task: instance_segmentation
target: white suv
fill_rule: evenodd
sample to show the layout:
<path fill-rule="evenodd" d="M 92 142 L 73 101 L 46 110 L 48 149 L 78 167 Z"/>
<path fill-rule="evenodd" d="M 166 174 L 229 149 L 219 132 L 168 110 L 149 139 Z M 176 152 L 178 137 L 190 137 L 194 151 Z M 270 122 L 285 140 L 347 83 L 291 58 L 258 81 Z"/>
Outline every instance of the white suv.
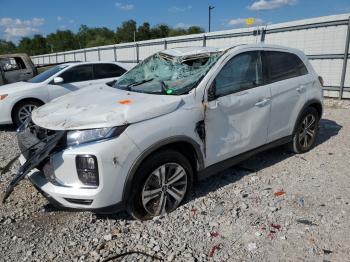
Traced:
<path fill-rule="evenodd" d="M 21 126 L 18 136 L 23 155 L 21 160 L 23 164 L 8 191 L 27 173 L 30 180 L 51 202 L 64 207 L 102 212 L 127 209 L 132 216 L 139 219 L 145 219 L 170 212 L 180 205 L 190 190 L 193 182 L 218 172 L 262 150 L 287 143 L 296 154 L 306 152 L 314 146 L 322 111 L 322 88 L 321 81 L 304 54 L 300 51 L 284 47 L 261 44 L 235 46 L 226 50 L 204 47 L 189 47 L 166 50 L 153 55 L 122 76 L 113 87 L 101 86 L 68 94 L 34 111 L 31 122 Z M 33 167 L 37 172 L 29 172 Z"/>

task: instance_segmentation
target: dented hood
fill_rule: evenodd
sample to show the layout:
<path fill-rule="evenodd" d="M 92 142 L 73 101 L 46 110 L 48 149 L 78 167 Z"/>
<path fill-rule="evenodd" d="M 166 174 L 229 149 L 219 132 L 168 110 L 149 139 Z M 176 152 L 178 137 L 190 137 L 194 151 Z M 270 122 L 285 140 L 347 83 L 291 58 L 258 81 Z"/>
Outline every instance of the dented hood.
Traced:
<path fill-rule="evenodd" d="M 148 94 L 125 91 L 106 86 L 97 86 L 89 88 L 85 88 L 56 99 L 45 105 L 39 108 L 32 113 L 32 119 L 34 123 L 44 128 L 54 130 L 64 130 L 87 129 L 118 126 L 145 120 L 169 113 L 177 109 L 181 103 L 182 99 L 178 96 Z"/>

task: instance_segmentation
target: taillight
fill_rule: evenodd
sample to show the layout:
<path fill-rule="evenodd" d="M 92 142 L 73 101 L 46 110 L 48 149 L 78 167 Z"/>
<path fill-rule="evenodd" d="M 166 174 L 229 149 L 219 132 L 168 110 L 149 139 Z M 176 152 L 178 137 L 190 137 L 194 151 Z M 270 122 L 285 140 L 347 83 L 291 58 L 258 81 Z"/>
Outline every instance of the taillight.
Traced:
<path fill-rule="evenodd" d="M 322 77 L 320 76 L 318 76 L 318 79 L 322 87 L 324 86 L 324 81 Z"/>

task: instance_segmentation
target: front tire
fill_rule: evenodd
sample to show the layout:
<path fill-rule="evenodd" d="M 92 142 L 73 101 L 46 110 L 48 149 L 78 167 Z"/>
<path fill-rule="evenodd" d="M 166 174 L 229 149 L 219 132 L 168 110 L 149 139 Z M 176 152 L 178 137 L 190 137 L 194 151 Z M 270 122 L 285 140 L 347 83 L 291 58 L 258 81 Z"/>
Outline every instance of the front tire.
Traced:
<path fill-rule="evenodd" d="M 13 109 L 12 114 L 13 123 L 18 127 L 29 117 L 30 117 L 33 110 L 41 106 L 42 104 L 41 102 L 33 100 L 27 100 L 17 104 Z"/>
<path fill-rule="evenodd" d="M 318 134 L 320 117 L 316 109 L 312 107 L 308 107 L 305 111 L 300 118 L 298 122 L 294 133 L 292 142 L 289 144 L 289 148 L 295 153 L 299 154 L 304 153 L 310 150 L 315 144 L 316 139 Z"/>
<path fill-rule="evenodd" d="M 128 205 L 128 211 L 134 218 L 142 220 L 150 219 L 157 216 L 172 212 L 174 210 L 180 205 L 187 196 L 191 189 L 193 180 L 193 173 L 191 165 L 186 157 L 174 150 L 168 150 L 160 151 L 147 158 L 141 165 L 135 175 L 133 186 L 134 190 L 132 191 Z"/>

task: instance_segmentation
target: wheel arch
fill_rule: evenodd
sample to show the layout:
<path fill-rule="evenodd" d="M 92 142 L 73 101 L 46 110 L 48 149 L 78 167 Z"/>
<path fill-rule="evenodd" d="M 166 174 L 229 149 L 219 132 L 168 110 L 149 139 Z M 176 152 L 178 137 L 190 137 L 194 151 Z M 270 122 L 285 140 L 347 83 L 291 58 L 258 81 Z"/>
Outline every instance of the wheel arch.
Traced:
<path fill-rule="evenodd" d="M 12 105 L 11 113 L 11 117 L 13 121 L 14 115 L 14 111 L 17 106 L 22 103 L 26 101 L 33 101 L 41 103 L 42 105 L 46 103 L 40 99 L 33 97 L 25 97 L 27 98 L 23 98 L 15 102 L 13 106 Z"/>
<path fill-rule="evenodd" d="M 311 99 L 305 103 L 303 107 L 300 111 L 296 120 L 294 124 L 293 131 L 293 135 L 295 131 L 298 123 L 299 122 L 302 115 L 304 113 L 307 108 L 311 107 L 317 110 L 318 113 L 320 118 L 322 117 L 323 111 L 323 106 L 321 101 L 316 99 Z"/>
<path fill-rule="evenodd" d="M 127 200 L 132 190 L 132 184 L 138 169 L 143 162 L 150 156 L 155 153 L 164 149 L 173 149 L 181 153 L 189 160 L 194 172 L 194 179 L 196 179 L 197 171 L 198 171 L 204 168 L 204 159 L 200 145 L 196 141 L 191 138 L 184 136 L 176 136 L 158 142 L 147 149 L 143 152 L 133 165 L 129 171 L 127 177 L 125 181 L 123 192 L 123 201 Z"/>

